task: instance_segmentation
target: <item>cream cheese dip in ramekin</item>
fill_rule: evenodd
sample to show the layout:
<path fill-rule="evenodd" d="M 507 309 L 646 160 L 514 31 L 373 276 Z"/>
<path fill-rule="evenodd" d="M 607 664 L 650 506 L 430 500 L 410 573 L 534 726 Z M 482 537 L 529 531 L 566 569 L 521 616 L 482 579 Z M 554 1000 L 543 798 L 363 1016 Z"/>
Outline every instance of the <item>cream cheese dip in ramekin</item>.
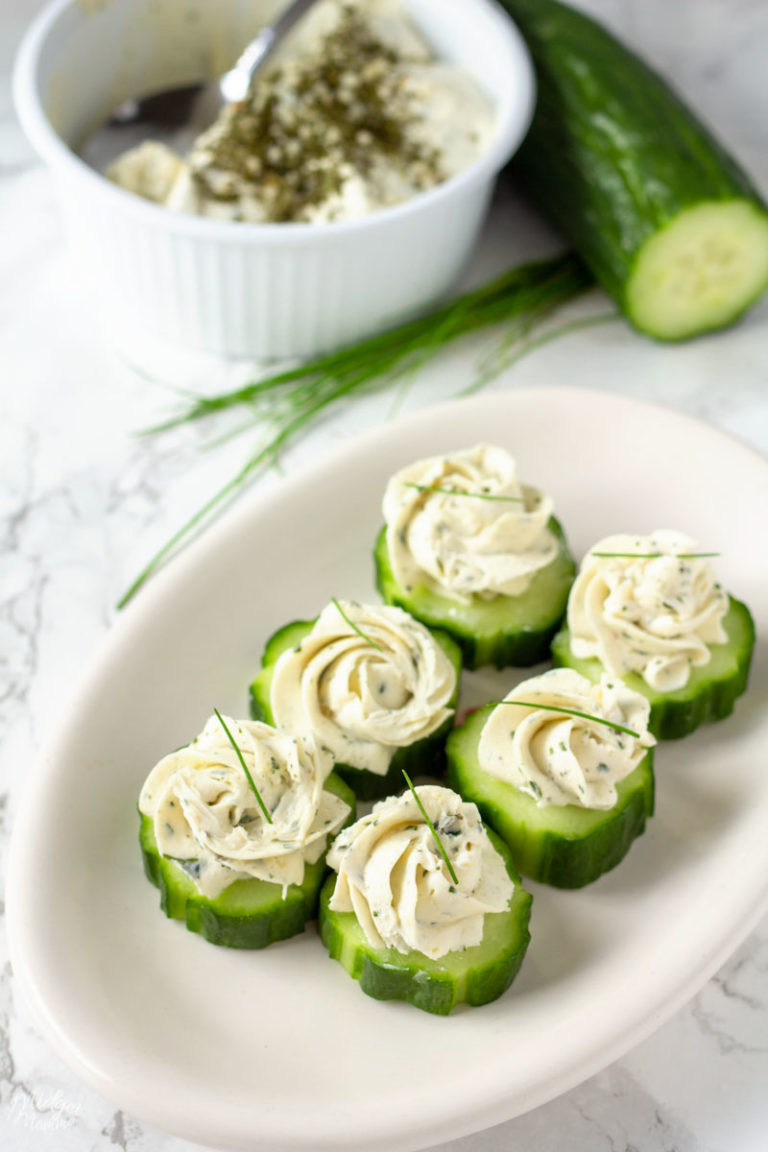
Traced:
<path fill-rule="evenodd" d="M 25 132 L 56 178 L 74 252 L 94 287 L 94 298 L 116 331 L 138 326 L 150 336 L 188 349 L 263 359 L 309 355 L 334 348 L 400 322 L 430 308 L 442 298 L 463 268 L 485 216 L 496 176 L 522 140 L 532 113 L 534 86 L 532 67 L 517 29 L 493 0 L 404 0 L 405 11 L 438 57 L 472 74 L 496 111 L 496 132 L 488 146 L 461 172 L 403 202 L 359 218 L 325 223 L 237 223 L 174 212 L 120 189 L 76 154 L 84 139 L 125 99 L 221 73 L 276 6 L 266 1 L 246 6 L 236 0 L 154 0 L 114 0 L 102 5 L 54 0 L 31 25 L 18 54 L 14 82 L 16 104 Z"/>

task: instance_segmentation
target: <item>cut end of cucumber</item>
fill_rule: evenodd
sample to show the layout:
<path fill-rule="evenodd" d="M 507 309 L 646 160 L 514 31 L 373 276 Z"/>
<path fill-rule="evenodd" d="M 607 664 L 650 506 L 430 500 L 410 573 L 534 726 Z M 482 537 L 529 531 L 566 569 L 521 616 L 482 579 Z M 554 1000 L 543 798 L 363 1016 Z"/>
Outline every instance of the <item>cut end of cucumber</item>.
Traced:
<path fill-rule="evenodd" d="M 682 340 L 732 323 L 758 298 L 768 285 L 768 215 L 757 205 L 746 200 L 709 201 L 683 211 L 644 245 L 640 251 L 626 288 L 625 312 L 637 328 L 660 340 Z"/>

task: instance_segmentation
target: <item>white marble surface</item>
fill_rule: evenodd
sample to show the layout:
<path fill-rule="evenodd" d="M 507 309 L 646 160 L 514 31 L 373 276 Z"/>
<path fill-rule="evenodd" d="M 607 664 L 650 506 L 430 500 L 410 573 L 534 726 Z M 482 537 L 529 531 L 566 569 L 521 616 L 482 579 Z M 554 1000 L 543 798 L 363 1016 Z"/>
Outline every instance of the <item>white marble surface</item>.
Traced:
<path fill-rule="evenodd" d="M 148 554 L 236 468 L 248 446 L 244 440 L 200 453 L 211 433 L 183 431 L 160 439 L 137 440 L 134 431 L 157 417 L 169 399 L 166 383 L 212 389 L 245 375 L 245 369 L 168 354 L 127 335 L 119 353 L 105 341 L 95 317 L 92 286 L 82 282 L 64 240 L 49 176 L 34 159 L 15 122 L 10 99 L 10 66 L 21 32 L 40 6 L 37 0 L 3 0 L 0 13 L 0 535 L 2 546 L 0 573 L 0 875 L 4 875 L 10 831 L 35 754 L 66 706 L 67 696 L 114 617 L 116 600 Z M 500 1127 L 443 1146 L 446 1152 L 544 1152 L 565 1147 L 576 1152 L 766 1152 L 768 1138 L 768 920 L 764 920 L 693 1000 L 627 1056 L 560 1098 Z M 533 353 L 516 366 L 514 380 L 532 385 L 573 380 L 656 400 L 707 419 L 768 455 L 768 305 L 765 299 L 741 326 L 725 334 L 675 348 L 660 348 L 630 333 L 621 322 L 580 332 Z M 668 74 L 711 121 L 768 192 L 768 7 L 760 0 L 593 0 L 588 4 Z M 11 1152 L 108 1152 L 184 1152 L 194 1146 L 143 1125 L 85 1088 L 53 1054 L 34 1028 L 15 988 L 0 915 L 0 1147 Z M 477 279 L 551 243 L 508 198 L 498 201 L 471 272 Z M 392 397 L 375 397 L 350 405 L 285 457 L 290 472 L 391 413 Z M 414 408 L 442 396 L 439 362 L 416 381 L 400 407 Z M 470 372 L 488 342 L 479 339 L 454 351 Z M 259 482 L 264 486 L 280 482 L 274 472 Z"/>

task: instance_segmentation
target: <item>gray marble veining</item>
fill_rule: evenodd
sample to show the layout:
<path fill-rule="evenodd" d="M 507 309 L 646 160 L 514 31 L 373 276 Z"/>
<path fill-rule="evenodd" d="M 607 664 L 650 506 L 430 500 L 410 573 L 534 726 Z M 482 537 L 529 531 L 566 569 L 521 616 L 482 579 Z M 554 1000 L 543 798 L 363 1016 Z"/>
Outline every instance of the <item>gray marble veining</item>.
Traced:
<path fill-rule="evenodd" d="M 50 179 L 37 163 L 11 112 L 9 76 L 16 44 L 40 0 L 5 0 L 0 11 L 0 691 L 0 877 L 4 877 L 9 834 L 26 776 L 67 695 L 113 618 L 115 601 L 146 558 L 232 469 L 220 453 L 200 454 L 197 432 L 141 441 L 131 434 L 161 414 L 170 393 L 157 380 L 217 386 L 235 370 L 156 356 L 154 376 L 145 372 L 154 355 L 130 344 L 118 352 L 105 343 L 93 315 L 88 285 L 81 283 L 65 246 Z M 763 922 L 691 1002 L 624 1058 L 563 1096 L 505 1125 L 441 1146 L 449 1152 L 682 1152 L 766 1152 L 768 1130 L 768 919 Z M 768 191 L 768 4 L 757 0 L 585 0 L 584 5 L 643 51 L 702 110 Z M 737 331 L 689 346 L 667 350 L 636 340 L 631 380 L 623 376 L 629 337 L 620 324 L 599 327 L 544 349 L 520 364 L 521 383 L 556 381 L 574 352 L 593 354 L 594 386 L 659 400 L 710 421 L 768 455 L 768 304 L 764 301 Z M 0 902 L 0 1146 L 12 1152 L 191 1152 L 192 1145 L 143 1125 L 82 1085 L 36 1033 L 12 978 Z M 377 397 L 340 415 L 302 447 L 304 455 L 317 454 L 388 415 L 388 402 Z M 497 205 L 475 262 L 474 275 L 508 254 L 509 208 Z M 440 397 L 439 374 L 428 374 L 407 399 L 413 407 Z M 287 453 L 285 468 L 295 467 L 301 454 Z"/>

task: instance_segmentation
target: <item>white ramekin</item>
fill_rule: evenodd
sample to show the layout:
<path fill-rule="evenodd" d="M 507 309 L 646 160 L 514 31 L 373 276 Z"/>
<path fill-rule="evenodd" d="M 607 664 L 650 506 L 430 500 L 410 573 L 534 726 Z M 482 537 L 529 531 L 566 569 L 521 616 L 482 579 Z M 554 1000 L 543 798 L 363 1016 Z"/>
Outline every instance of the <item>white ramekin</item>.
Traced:
<path fill-rule="evenodd" d="M 449 181 L 405 203 L 359 220 L 326 224 L 251 224 L 216 221 L 173 212 L 118 189 L 83 162 L 74 150 L 123 98 L 195 80 L 226 68 L 260 19 L 268 18 L 276 3 L 264 0 L 53 0 L 29 28 L 17 56 L 14 78 L 15 103 L 23 129 L 56 178 L 72 247 L 93 285 L 95 299 L 114 330 L 138 327 L 156 339 L 229 357 L 281 358 L 313 355 L 383 329 L 426 310 L 445 294 L 468 258 L 487 209 L 496 176 L 521 142 L 530 121 L 534 92 L 533 70 L 519 33 L 494 0 L 406 0 L 406 8 L 440 55 L 469 69 L 496 103 L 499 130 L 490 148 L 473 165 Z"/>

